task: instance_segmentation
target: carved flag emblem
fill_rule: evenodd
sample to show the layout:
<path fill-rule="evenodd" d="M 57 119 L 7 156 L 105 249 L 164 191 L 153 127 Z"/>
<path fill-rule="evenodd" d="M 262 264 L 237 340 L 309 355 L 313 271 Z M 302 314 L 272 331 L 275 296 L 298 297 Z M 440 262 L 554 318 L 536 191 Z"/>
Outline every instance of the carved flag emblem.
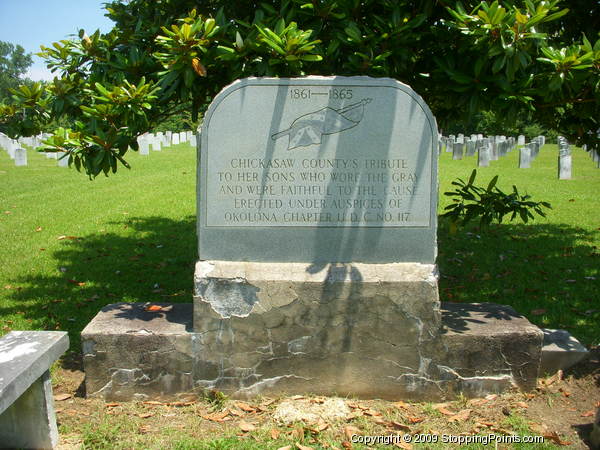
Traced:
<path fill-rule="evenodd" d="M 366 97 L 359 102 L 337 109 L 326 107 L 314 112 L 303 115 L 294 120 L 289 128 L 272 135 L 271 139 L 276 140 L 284 136 L 289 136 L 288 151 L 293 149 L 321 143 L 323 135 L 328 135 L 342 132 L 358 125 L 362 120 L 364 113 L 364 106 L 373 100 Z"/>

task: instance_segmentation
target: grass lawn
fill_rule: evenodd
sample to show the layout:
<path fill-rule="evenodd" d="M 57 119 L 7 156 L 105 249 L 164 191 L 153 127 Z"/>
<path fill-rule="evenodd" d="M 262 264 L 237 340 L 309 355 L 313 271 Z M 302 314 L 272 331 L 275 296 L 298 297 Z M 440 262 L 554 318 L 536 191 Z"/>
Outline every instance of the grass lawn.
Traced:
<path fill-rule="evenodd" d="M 197 255 L 195 229 L 195 150 L 184 144 L 148 156 L 129 155 L 132 171 L 121 170 L 118 175 L 90 181 L 74 170 L 56 167 L 56 162 L 30 151 L 28 167 L 15 167 L 4 151 L 0 151 L 0 327 L 2 335 L 10 330 L 45 329 L 70 331 L 71 351 L 80 352 L 80 332 L 103 305 L 120 301 L 191 302 L 193 269 Z M 271 418 L 275 403 L 245 414 L 233 400 L 221 405 L 199 400 L 183 404 L 107 403 L 83 398 L 76 392 L 84 374 L 64 368 L 53 375 L 56 392 L 72 394 L 70 399 L 56 402 L 63 448 L 171 448 L 175 449 L 274 448 L 302 443 L 309 448 L 339 447 L 350 431 L 377 435 L 409 429 L 412 434 L 436 432 L 476 434 L 498 433 L 537 434 L 551 433 L 546 444 L 516 446 L 512 448 L 557 448 L 553 443 L 581 442 L 571 425 L 591 422 L 597 387 L 587 368 L 582 375 L 545 385 L 534 394 L 510 394 L 471 401 L 461 398 L 445 405 L 392 403 L 374 400 L 355 405 L 352 426 L 330 423 L 320 431 L 309 425 L 277 426 Z M 546 145 L 530 169 L 517 169 L 518 151 L 478 171 L 478 184 L 485 184 L 497 173 L 501 189 L 515 184 L 538 200 L 549 201 L 553 206 L 547 217 L 527 225 L 513 224 L 492 225 L 488 230 L 479 230 L 475 224 L 450 235 L 447 224 L 441 220 L 438 235 L 441 300 L 449 301 L 508 303 L 539 326 L 568 329 L 588 346 L 600 342 L 599 256 L 600 236 L 600 172 L 580 149 L 573 152 L 573 181 L 557 181 L 557 146 Z M 442 194 L 456 177 L 467 178 L 476 164 L 475 158 L 452 162 L 450 153 L 440 155 L 440 212 L 448 201 Z M 227 421 L 213 419 L 219 408 L 227 414 Z M 459 413 L 470 417 L 452 421 L 445 415 Z M 449 448 L 436 443 L 422 448 Z M 462 448 L 486 449 L 480 444 Z"/>

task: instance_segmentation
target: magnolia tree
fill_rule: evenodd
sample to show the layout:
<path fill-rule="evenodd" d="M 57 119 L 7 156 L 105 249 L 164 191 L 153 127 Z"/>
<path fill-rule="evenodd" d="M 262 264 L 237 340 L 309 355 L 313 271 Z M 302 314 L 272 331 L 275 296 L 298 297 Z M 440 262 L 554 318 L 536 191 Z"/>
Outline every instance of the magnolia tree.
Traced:
<path fill-rule="evenodd" d="M 529 117 L 575 141 L 597 147 L 600 115 L 600 37 L 591 18 L 599 12 L 597 2 L 582 0 L 567 2 L 578 9 L 570 12 L 557 1 L 534 0 L 493 2 L 424 0 L 294 0 L 254 2 L 175 0 L 121 0 L 106 3 L 107 14 L 116 24 L 108 34 L 79 32 L 79 38 L 61 41 L 42 48 L 41 54 L 56 76 L 51 83 L 15 88 L 11 101 L 0 105 L 0 131 L 14 137 L 36 134 L 49 120 L 70 124 L 46 141 L 46 149 L 69 153 L 69 163 L 93 177 L 101 173 L 115 172 L 120 164 L 129 167 L 125 159 L 128 149 L 137 150 L 136 137 L 185 107 L 195 121 L 218 91 L 237 78 L 252 76 L 359 75 L 396 78 L 412 86 L 431 107 L 441 126 L 472 118 L 478 111 L 491 110 L 508 118 Z"/>

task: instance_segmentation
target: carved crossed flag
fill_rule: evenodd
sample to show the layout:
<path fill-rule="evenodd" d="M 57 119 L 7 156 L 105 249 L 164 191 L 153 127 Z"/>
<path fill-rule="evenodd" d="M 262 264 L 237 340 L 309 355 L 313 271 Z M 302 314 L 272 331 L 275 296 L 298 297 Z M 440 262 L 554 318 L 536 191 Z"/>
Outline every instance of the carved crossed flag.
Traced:
<path fill-rule="evenodd" d="M 373 99 L 366 98 L 358 102 L 339 109 L 334 109 L 330 107 L 325 107 L 317 111 L 303 115 L 294 120 L 289 128 L 272 135 L 271 139 L 276 140 L 284 136 L 289 136 L 288 151 L 293 149 L 321 143 L 323 135 L 328 135 L 342 132 L 358 125 L 362 119 L 364 114 L 364 106 L 369 103 Z"/>

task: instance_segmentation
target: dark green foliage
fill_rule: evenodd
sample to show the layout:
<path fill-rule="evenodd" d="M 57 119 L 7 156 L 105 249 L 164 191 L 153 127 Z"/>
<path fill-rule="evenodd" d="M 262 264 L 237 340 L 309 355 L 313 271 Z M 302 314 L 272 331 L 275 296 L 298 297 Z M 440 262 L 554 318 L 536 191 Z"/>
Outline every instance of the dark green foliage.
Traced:
<path fill-rule="evenodd" d="M 428 102 L 443 130 L 456 123 L 474 124 L 478 112 L 493 111 L 508 122 L 519 117 L 536 122 L 545 129 L 554 129 L 573 141 L 587 142 L 590 149 L 598 145 L 597 135 L 587 133 L 600 127 L 600 38 L 588 27 L 586 36 L 565 28 L 577 23 L 574 15 L 588 14 L 593 8 L 578 1 L 571 13 L 556 0 L 540 0 L 479 2 L 384 0 L 294 0 L 250 2 L 175 0 L 116 0 L 106 3 L 107 14 L 116 24 L 109 34 L 80 32 L 79 39 L 62 41 L 43 49 L 42 55 L 57 76 L 40 98 L 15 97 L 10 104 L 0 106 L 0 130 L 12 136 L 31 134 L 42 128 L 47 114 L 54 119 L 67 118 L 73 132 L 81 136 L 82 166 L 91 177 L 106 171 L 107 159 L 96 156 L 102 151 L 123 156 L 128 146 L 136 150 L 135 136 L 160 127 L 168 117 L 184 115 L 183 104 L 191 116 L 188 122 L 194 125 L 216 93 L 235 79 L 250 76 L 361 75 L 395 78 L 412 86 Z M 103 94 L 103 90 L 116 94 L 112 97 Z"/>
<path fill-rule="evenodd" d="M 444 192 L 444 195 L 452 197 L 453 203 L 447 206 L 442 216 L 449 219 L 454 228 L 458 225 L 465 225 L 474 219 L 478 219 L 481 227 L 488 226 L 494 221 L 501 223 L 504 217 L 510 213 L 510 221 L 519 218 L 525 223 L 534 218 L 532 211 L 545 218 L 544 208 L 552 209 L 548 202 L 532 202 L 529 195 L 520 195 L 516 186 L 514 184 L 512 193 L 506 194 L 497 187 L 498 176 L 493 177 L 486 188 L 474 185 L 477 172 L 474 168 L 467 183 L 460 178 L 452 182 L 452 185 L 458 187 L 453 191 Z"/>

